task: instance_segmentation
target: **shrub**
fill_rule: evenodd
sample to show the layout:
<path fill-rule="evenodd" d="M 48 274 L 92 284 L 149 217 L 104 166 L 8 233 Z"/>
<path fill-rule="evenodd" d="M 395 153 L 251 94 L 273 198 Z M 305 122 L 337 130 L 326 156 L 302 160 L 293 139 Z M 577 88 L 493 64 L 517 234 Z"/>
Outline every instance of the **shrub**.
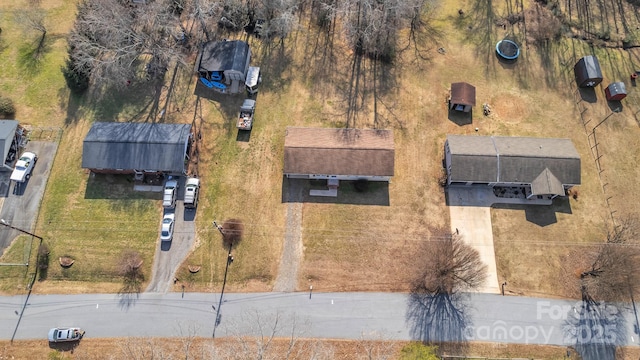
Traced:
<path fill-rule="evenodd" d="M 72 91 L 76 93 L 82 93 L 88 88 L 89 84 L 89 72 L 77 68 L 73 59 L 71 55 L 66 62 L 65 66 L 62 68 L 62 72 L 68 87 Z"/>
<path fill-rule="evenodd" d="M 6 97 L 0 96 L 0 117 L 3 118 L 13 118 L 16 112 L 15 107 L 12 100 Z"/>

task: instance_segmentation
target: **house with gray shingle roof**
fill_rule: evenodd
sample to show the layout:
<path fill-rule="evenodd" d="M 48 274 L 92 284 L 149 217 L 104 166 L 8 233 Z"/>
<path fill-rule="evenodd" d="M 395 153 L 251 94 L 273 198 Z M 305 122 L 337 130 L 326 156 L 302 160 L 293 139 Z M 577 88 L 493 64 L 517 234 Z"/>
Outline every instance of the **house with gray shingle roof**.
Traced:
<path fill-rule="evenodd" d="M 147 173 L 182 174 L 186 172 L 187 151 L 191 137 L 191 125 L 187 124 L 128 123 L 110 122 L 96 122 L 92 126 L 83 142 L 82 167 L 98 173 L 132 173 L 143 172 Z"/>
<path fill-rule="evenodd" d="M 447 175 L 447 184 L 482 184 L 491 186 L 516 187 L 525 187 L 527 198 L 565 196 L 568 189 L 581 183 L 581 166 L 580 157 L 570 139 L 516 137 L 448 135 L 445 144 L 445 163 Z"/>

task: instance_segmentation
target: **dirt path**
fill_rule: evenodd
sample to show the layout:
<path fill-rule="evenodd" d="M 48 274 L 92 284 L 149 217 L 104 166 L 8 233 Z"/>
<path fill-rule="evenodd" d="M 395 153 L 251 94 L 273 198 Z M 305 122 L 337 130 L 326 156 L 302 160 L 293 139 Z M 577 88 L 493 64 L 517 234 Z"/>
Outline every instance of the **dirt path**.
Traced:
<path fill-rule="evenodd" d="M 294 185 L 294 182 L 288 182 L 288 192 L 285 236 L 280 264 L 273 291 L 280 292 L 292 292 L 296 290 L 298 275 L 298 271 L 303 255 L 302 232 L 302 217 L 303 203 L 299 201 L 302 197 L 302 189 Z"/>

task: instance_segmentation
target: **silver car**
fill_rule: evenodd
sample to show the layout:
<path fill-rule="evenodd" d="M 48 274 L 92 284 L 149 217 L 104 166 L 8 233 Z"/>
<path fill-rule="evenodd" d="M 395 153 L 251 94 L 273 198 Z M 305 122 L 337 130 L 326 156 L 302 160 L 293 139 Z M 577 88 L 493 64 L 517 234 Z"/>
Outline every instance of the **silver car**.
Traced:
<path fill-rule="evenodd" d="M 172 241 L 173 233 L 174 231 L 175 213 L 168 213 L 164 215 L 162 222 L 160 238 L 162 242 L 167 242 Z"/>
<path fill-rule="evenodd" d="M 163 207 L 168 208 L 174 208 L 176 203 L 178 188 L 178 181 L 170 179 L 165 183 L 163 199 Z"/>
<path fill-rule="evenodd" d="M 49 342 L 65 342 L 76 341 L 81 340 L 84 335 L 85 331 L 79 328 L 73 327 L 68 328 L 54 328 L 49 330 L 48 337 Z"/>

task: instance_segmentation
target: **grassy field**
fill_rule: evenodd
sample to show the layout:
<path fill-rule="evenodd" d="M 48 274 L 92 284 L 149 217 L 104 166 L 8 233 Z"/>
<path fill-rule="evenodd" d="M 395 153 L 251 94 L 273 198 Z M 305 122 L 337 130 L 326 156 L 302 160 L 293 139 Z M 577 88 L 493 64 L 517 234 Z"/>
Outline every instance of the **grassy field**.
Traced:
<path fill-rule="evenodd" d="M 607 85 L 612 80 L 627 80 L 637 63 L 637 50 L 592 46 L 585 41 L 568 37 L 544 46 L 526 45 L 518 62 L 506 65 L 495 57 L 494 42 L 508 35 L 526 43 L 524 23 L 502 26 L 500 20 L 516 10 L 503 3 L 488 6 L 486 1 L 449 1 L 437 8 L 430 23 L 432 37 L 420 45 L 421 54 L 415 52 L 404 35 L 398 39 L 403 49 L 393 67 L 384 67 L 377 83 L 379 122 L 394 130 L 396 149 L 395 176 L 388 187 L 372 186 L 367 196 L 356 192 L 345 182 L 336 203 L 310 200 L 304 204 L 302 229 L 305 251 L 298 285 L 303 290 L 311 281 L 317 291 L 405 291 L 420 260 L 420 249 L 436 229 L 449 227 L 444 191 L 439 185 L 443 143 L 447 134 L 477 134 L 571 138 L 582 157 L 582 182 L 577 200 L 559 201 L 550 207 L 496 207 L 492 212 L 499 276 L 514 294 L 570 296 L 553 281 L 564 255 L 577 246 L 589 246 L 602 240 L 613 210 L 617 217 L 637 212 L 637 195 L 631 190 L 640 171 L 634 165 L 638 160 L 637 95 L 631 85 L 622 110 L 597 129 L 601 169 L 593 162 L 591 128 L 612 111 L 604 101 L 603 86 L 596 88 L 597 103 L 578 102 L 572 68 L 577 58 L 593 52 L 599 57 Z M 179 68 L 166 117 L 155 121 L 192 123 L 201 133 L 197 171 L 202 180 L 202 196 L 196 219 L 197 244 L 177 276 L 189 291 L 208 291 L 220 287 L 226 251 L 211 221 L 238 218 L 245 223 L 245 238 L 236 250 L 227 290 L 233 291 L 269 291 L 276 276 L 285 229 L 286 204 L 282 199 L 287 186 L 281 175 L 284 134 L 286 126 L 342 127 L 346 124 L 348 82 L 352 77 L 353 53 L 339 41 L 332 43 L 314 27 L 305 27 L 281 45 L 250 40 L 255 64 L 261 65 L 265 79 L 259 95 L 255 126 L 248 141 L 240 138 L 232 123 L 241 98 L 196 101 L 191 67 Z M 30 43 L 13 19 L 22 3 L 0 5 L 2 19 L 0 93 L 10 95 L 18 107 L 17 119 L 38 126 L 56 126 L 65 128 L 35 229 L 50 245 L 52 262 L 45 281 L 37 283 L 36 292 L 118 291 L 122 285 L 115 266 L 123 249 L 136 249 L 144 258 L 143 272 L 149 279 L 162 207 L 157 196 L 134 193 L 128 180 L 111 176 L 90 176 L 80 166 L 83 139 L 93 121 L 147 121 L 145 110 L 152 100 L 152 90 L 148 83 L 134 83 L 127 89 L 77 97 L 69 95 L 60 72 L 66 53 L 65 35 L 72 23 L 73 1 L 42 0 L 49 28 L 47 53 L 39 65 L 27 71 L 22 66 L 20 47 Z M 477 104 L 489 103 L 494 111 L 487 118 L 476 108 L 471 125 L 460 125 L 447 119 L 446 98 L 451 81 L 468 81 L 477 87 Z M 360 94 L 363 100 L 354 120 L 357 127 L 374 127 L 371 72 L 373 64 L 365 59 L 362 66 Z M 9 293 L 17 291 L 14 270 L 1 269 L 0 289 Z M 72 256 L 77 262 L 67 270 L 55 263 L 59 256 Z M 197 274 L 188 273 L 187 265 L 202 266 Z M 584 127 L 581 115 L 591 122 Z"/>

